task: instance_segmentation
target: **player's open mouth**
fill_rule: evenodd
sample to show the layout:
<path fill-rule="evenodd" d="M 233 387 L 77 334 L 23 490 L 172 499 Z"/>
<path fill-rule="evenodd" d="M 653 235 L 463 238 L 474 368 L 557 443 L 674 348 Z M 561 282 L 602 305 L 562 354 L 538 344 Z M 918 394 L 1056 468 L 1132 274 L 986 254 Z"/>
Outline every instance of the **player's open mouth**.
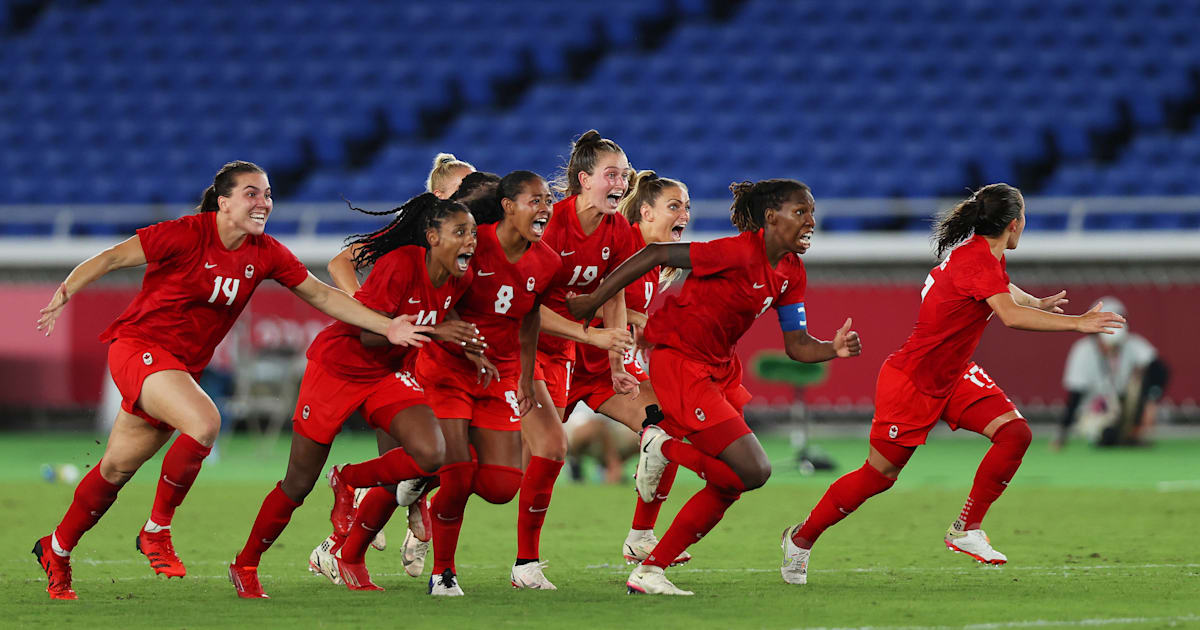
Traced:
<path fill-rule="evenodd" d="M 456 264 L 459 271 L 464 272 L 468 269 L 470 260 L 473 255 L 473 252 L 466 252 L 456 256 Z"/>
<path fill-rule="evenodd" d="M 615 191 L 607 195 L 607 200 L 611 210 L 615 210 L 618 206 L 621 199 L 623 197 L 624 191 Z"/>
<path fill-rule="evenodd" d="M 684 220 L 680 222 L 675 224 L 671 229 L 671 236 L 672 240 L 677 242 L 681 240 L 685 228 L 689 222 L 688 220 Z"/>
<path fill-rule="evenodd" d="M 807 246 L 811 246 L 811 239 L 813 235 L 813 231 L 808 231 L 801 234 L 798 239 L 800 243 Z"/>
<path fill-rule="evenodd" d="M 532 233 L 538 237 L 542 236 L 549 219 L 549 215 L 540 215 L 532 221 L 530 229 Z"/>
<path fill-rule="evenodd" d="M 251 212 L 248 217 L 254 222 L 260 225 L 265 225 L 268 213 L 264 212 Z"/>

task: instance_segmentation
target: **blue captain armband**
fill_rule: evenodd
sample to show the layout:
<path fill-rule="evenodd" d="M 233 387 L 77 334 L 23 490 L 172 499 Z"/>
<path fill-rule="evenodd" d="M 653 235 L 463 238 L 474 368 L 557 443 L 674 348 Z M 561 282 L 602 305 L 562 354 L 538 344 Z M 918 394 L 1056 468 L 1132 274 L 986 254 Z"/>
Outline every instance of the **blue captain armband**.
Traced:
<path fill-rule="evenodd" d="M 805 303 L 802 302 L 793 304 L 785 305 L 776 308 L 781 328 L 784 331 L 807 330 L 807 324 Z"/>

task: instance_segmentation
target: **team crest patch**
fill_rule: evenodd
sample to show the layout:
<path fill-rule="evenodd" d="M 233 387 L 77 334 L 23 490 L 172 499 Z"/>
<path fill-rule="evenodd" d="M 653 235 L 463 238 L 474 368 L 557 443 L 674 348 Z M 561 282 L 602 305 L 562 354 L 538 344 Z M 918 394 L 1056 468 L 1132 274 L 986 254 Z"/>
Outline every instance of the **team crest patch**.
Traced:
<path fill-rule="evenodd" d="M 248 264 L 245 268 L 244 272 L 246 279 L 252 279 L 254 272 L 254 267 L 252 264 Z"/>
<path fill-rule="evenodd" d="M 526 284 L 527 290 L 531 292 L 534 291 L 535 285 L 535 280 L 533 277 L 529 277 Z"/>
<path fill-rule="evenodd" d="M 898 427 L 895 425 L 890 425 L 888 432 L 889 438 L 894 439 L 898 436 Z"/>
<path fill-rule="evenodd" d="M 780 294 L 785 293 L 788 286 L 788 282 L 786 279 L 782 284 L 780 291 Z"/>
<path fill-rule="evenodd" d="M 310 415 L 310 405 L 305 405 L 302 409 L 302 419 L 307 420 Z"/>
<path fill-rule="evenodd" d="M 601 252 L 603 261 L 604 260 L 608 260 L 610 255 L 610 248 L 606 247 L 604 247 Z"/>
<path fill-rule="evenodd" d="M 706 420 L 706 416 L 704 412 L 701 408 L 695 408 L 694 412 L 697 418 L 700 422 L 704 422 Z"/>
<path fill-rule="evenodd" d="M 450 308 L 451 301 L 451 297 L 447 296 L 444 303 L 444 308 Z"/>
<path fill-rule="evenodd" d="M 153 358 L 150 352 L 146 352 L 142 355 L 142 359 L 145 365 L 150 366 L 153 362 Z"/>

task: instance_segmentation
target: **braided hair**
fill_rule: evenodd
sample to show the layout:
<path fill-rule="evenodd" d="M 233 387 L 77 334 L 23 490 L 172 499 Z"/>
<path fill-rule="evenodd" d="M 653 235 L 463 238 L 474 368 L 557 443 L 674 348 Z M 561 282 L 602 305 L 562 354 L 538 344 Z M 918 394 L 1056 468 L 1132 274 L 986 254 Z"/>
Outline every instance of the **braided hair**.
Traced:
<path fill-rule="evenodd" d="M 363 210 L 346 203 L 353 210 L 373 216 L 397 215 L 388 225 L 371 233 L 354 235 L 348 238 L 346 243 L 348 247 L 359 245 L 358 252 L 354 255 L 353 262 L 356 269 L 363 269 L 371 265 L 388 252 L 405 245 L 418 245 L 425 248 L 429 247 L 426 234 L 429 229 L 438 229 L 444 219 L 458 212 L 468 212 L 467 207 L 456 201 L 439 199 L 432 193 L 424 193 L 409 200 L 399 207 L 389 211 L 377 212 Z"/>
<path fill-rule="evenodd" d="M 790 179 L 769 179 L 756 182 L 745 181 L 732 183 L 729 188 L 734 198 L 731 207 L 731 222 L 740 232 L 755 231 L 763 228 L 765 224 L 765 210 L 770 209 L 779 209 L 789 198 L 798 193 L 811 193 L 810 188 L 804 183 Z"/>
<path fill-rule="evenodd" d="M 936 244 L 938 259 L 942 258 L 943 253 L 975 234 L 990 237 L 999 236 L 1011 222 L 1019 217 L 1024 204 L 1022 196 L 1018 189 L 1005 183 L 995 183 L 983 187 L 977 190 L 967 199 L 960 202 L 938 220 L 932 237 Z"/>
<path fill-rule="evenodd" d="M 503 216 L 503 212 L 500 208 L 497 193 L 498 188 L 502 180 L 498 175 L 489 172 L 475 171 L 465 176 L 457 190 L 450 198 L 466 206 L 474 217 L 477 225 L 497 222 Z"/>
<path fill-rule="evenodd" d="M 214 176 L 212 185 L 205 189 L 200 202 L 195 209 L 198 213 L 215 212 L 219 211 L 218 197 L 228 197 L 232 194 L 233 188 L 236 183 L 236 175 L 243 173 L 261 173 L 265 175 L 265 171 L 259 166 L 251 162 L 238 160 L 226 163 Z"/>

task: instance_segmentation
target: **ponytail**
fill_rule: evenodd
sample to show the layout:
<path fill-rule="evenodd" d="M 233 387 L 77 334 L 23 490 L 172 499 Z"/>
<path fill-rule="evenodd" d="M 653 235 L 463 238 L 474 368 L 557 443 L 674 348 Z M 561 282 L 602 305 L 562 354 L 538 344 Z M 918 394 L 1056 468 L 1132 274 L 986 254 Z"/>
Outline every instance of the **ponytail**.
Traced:
<path fill-rule="evenodd" d="M 790 179 L 769 179 L 756 182 L 745 181 L 732 183 L 729 188 L 734 198 L 731 207 L 731 222 L 741 232 L 756 231 L 765 227 L 765 210 L 770 209 L 778 209 L 792 196 L 798 193 L 811 193 L 810 188 L 804 183 Z"/>
<path fill-rule="evenodd" d="M 453 172 L 461 168 L 465 168 L 475 172 L 475 168 L 471 164 L 457 159 L 453 154 L 447 153 L 438 153 L 433 160 L 433 166 L 426 182 L 426 192 L 432 193 L 436 190 L 441 190 L 448 180 Z"/>
<path fill-rule="evenodd" d="M 218 197 L 229 197 L 232 193 L 233 188 L 236 183 L 236 175 L 243 173 L 261 173 L 265 175 L 265 171 L 259 166 L 253 163 L 239 160 L 226 163 L 213 178 L 213 183 L 203 191 L 200 202 L 195 209 L 198 213 L 215 212 L 219 211 Z"/>
<path fill-rule="evenodd" d="M 977 190 L 968 198 L 958 203 L 939 220 L 934 228 L 933 240 L 936 244 L 937 258 L 941 259 L 946 251 L 964 241 L 973 234 L 992 237 L 1000 235 L 1010 222 L 1019 217 L 1024 202 L 1019 189 L 1004 183 L 998 183 L 985 186 Z"/>
<path fill-rule="evenodd" d="M 353 235 L 347 239 L 346 246 L 361 245 L 353 259 L 355 269 L 362 269 L 373 264 L 386 253 L 404 245 L 418 245 L 425 248 L 429 247 L 426 235 L 428 229 L 438 229 L 445 218 L 457 212 L 464 212 L 468 209 L 459 202 L 439 199 L 433 193 L 424 193 L 409 200 L 399 207 L 390 211 L 376 212 L 359 209 L 346 202 L 350 209 L 373 216 L 397 215 L 387 226 L 368 234 Z"/>
<path fill-rule="evenodd" d="M 599 153 L 609 153 L 624 154 L 623 149 L 613 141 L 602 137 L 598 131 L 591 129 L 580 136 L 572 144 L 572 149 L 567 165 L 561 169 L 552 184 L 552 189 L 557 193 L 564 196 L 571 196 L 581 193 L 581 187 L 578 177 L 580 173 L 592 173 L 599 158 Z"/>

